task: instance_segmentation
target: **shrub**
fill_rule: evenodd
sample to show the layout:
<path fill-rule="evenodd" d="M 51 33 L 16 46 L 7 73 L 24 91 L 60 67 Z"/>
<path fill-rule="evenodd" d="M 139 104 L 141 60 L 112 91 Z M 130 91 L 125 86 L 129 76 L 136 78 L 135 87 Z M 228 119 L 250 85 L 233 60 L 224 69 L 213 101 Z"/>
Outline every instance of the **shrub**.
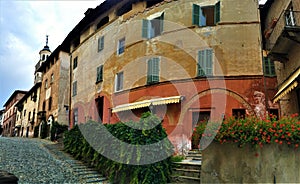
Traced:
<path fill-rule="evenodd" d="M 114 143 L 109 136 L 103 136 L 102 129 L 96 126 L 100 124 L 93 122 L 89 122 L 79 127 L 75 126 L 71 131 L 65 133 L 64 144 L 64 149 L 68 152 L 75 156 L 75 158 L 84 160 L 97 168 L 101 172 L 109 178 L 112 183 L 141 183 L 145 184 L 149 183 L 153 184 L 157 183 L 157 184 L 170 182 L 171 170 L 171 156 L 165 159 L 151 164 L 142 165 L 142 149 L 138 146 L 131 150 L 128 147 Z M 155 150 L 148 150 L 147 153 L 151 158 L 157 159 L 161 155 L 171 153 L 173 153 L 173 148 L 171 143 L 166 139 L 167 135 L 161 124 L 160 120 L 155 116 L 149 113 L 146 113 L 142 115 L 140 122 L 135 122 L 119 123 L 111 125 L 105 125 L 105 127 L 111 134 L 111 135 L 119 140 L 132 145 L 148 145 L 156 143 L 162 140 L 167 140 L 165 144 L 161 144 L 160 147 Z M 123 159 L 124 163 L 120 163 L 109 159 L 103 156 L 107 154 L 116 155 Z M 85 136 L 91 136 L 88 143 L 80 131 L 90 132 L 90 130 L 96 131 L 98 135 L 92 135 L 92 133 Z M 93 140 L 101 146 L 91 147 L 89 143 L 92 138 Z M 143 129 L 131 128 L 136 126 L 138 124 L 143 125 Z M 134 165 L 130 165 L 130 163 L 138 163 Z"/>
<path fill-rule="evenodd" d="M 300 123 L 298 115 L 294 114 L 295 115 L 283 117 L 277 121 L 276 117 L 271 116 L 263 120 L 259 119 L 255 117 L 247 117 L 244 119 L 236 119 L 232 117 L 225 120 L 217 129 L 218 130 L 217 134 L 214 138 L 214 140 L 222 144 L 225 143 L 237 143 L 241 147 L 246 144 L 250 144 L 261 147 L 266 144 L 286 144 L 294 148 L 298 148 L 300 143 Z M 205 138 L 211 138 L 212 134 L 208 133 L 204 133 L 204 129 L 201 127 L 197 127 L 194 132 L 197 136 L 194 137 Z M 212 126 L 216 126 L 216 123 L 208 123 L 207 129 L 213 129 Z"/>

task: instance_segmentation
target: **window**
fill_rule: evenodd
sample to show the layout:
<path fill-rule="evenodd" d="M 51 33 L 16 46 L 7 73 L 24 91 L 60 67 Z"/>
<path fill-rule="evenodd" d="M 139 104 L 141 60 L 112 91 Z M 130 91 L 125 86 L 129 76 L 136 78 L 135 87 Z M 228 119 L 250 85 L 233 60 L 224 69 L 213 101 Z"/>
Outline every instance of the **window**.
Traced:
<path fill-rule="evenodd" d="M 48 87 L 48 80 L 46 78 L 45 83 L 45 89 L 49 88 Z"/>
<path fill-rule="evenodd" d="M 295 16 L 294 15 L 293 6 L 291 4 L 289 5 L 290 7 L 285 13 L 285 17 L 287 27 L 288 26 L 295 26 L 296 24 Z"/>
<path fill-rule="evenodd" d="M 45 55 L 43 53 L 42 58 L 43 62 L 45 59 Z"/>
<path fill-rule="evenodd" d="M 97 76 L 96 83 L 101 82 L 103 79 L 103 65 L 102 65 L 98 67 L 97 68 Z"/>
<path fill-rule="evenodd" d="M 51 98 L 50 96 L 49 100 L 48 104 L 49 102 L 48 106 L 48 110 L 51 110 L 52 106 L 52 96 Z"/>
<path fill-rule="evenodd" d="M 267 57 L 263 57 L 263 61 L 264 73 L 265 76 L 275 76 L 276 74 L 275 70 L 275 66 L 274 61 L 270 60 L 271 59 Z"/>
<path fill-rule="evenodd" d="M 104 36 L 100 36 L 102 37 L 98 38 L 98 52 L 102 51 L 104 48 Z"/>
<path fill-rule="evenodd" d="M 121 73 L 117 73 L 116 78 L 115 87 L 115 91 L 119 91 L 123 89 L 123 72 L 119 72 Z"/>
<path fill-rule="evenodd" d="M 73 115 L 74 121 L 74 125 L 77 125 L 78 123 L 78 108 L 75 108 L 74 111 L 74 117 Z"/>
<path fill-rule="evenodd" d="M 147 80 L 147 84 L 151 84 L 154 83 L 159 82 L 159 58 L 152 58 L 148 60 L 148 69 Z"/>
<path fill-rule="evenodd" d="M 51 80 L 50 83 L 53 83 L 54 81 L 54 74 L 52 72 L 51 76 Z"/>
<path fill-rule="evenodd" d="M 123 53 L 124 53 L 125 49 L 125 37 L 121 39 L 120 39 L 118 43 L 118 51 L 117 49 L 118 55 L 119 55 Z"/>
<path fill-rule="evenodd" d="M 31 112 L 29 112 L 28 117 L 28 121 L 30 121 Z"/>
<path fill-rule="evenodd" d="M 75 57 L 73 60 L 73 69 L 77 68 L 78 61 L 78 57 Z"/>
<path fill-rule="evenodd" d="M 193 4 L 192 17 L 193 18 L 192 21 L 193 25 L 202 26 L 211 26 L 216 25 L 219 21 L 220 23 L 220 1 L 213 6 L 209 6 L 201 7 L 199 5 Z"/>
<path fill-rule="evenodd" d="M 77 94 L 77 81 L 75 81 L 74 83 L 73 81 L 72 90 L 73 88 L 72 92 L 73 96 L 76 96 Z"/>
<path fill-rule="evenodd" d="M 206 49 L 204 50 L 200 50 L 198 53 L 198 76 L 205 76 L 212 75 L 213 73 L 212 69 L 213 55 L 213 50 L 211 49 Z"/>
<path fill-rule="evenodd" d="M 164 13 L 161 14 L 161 15 L 151 20 L 143 19 L 142 26 L 142 37 L 144 38 L 148 38 L 148 39 L 161 35 L 163 31 L 164 15 Z"/>
<path fill-rule="evenodd" d="M 23 115 L 25 118 L 26 114 L 26 108 L 23 113 L 24 113 Z"/>
<path fill-rule="evenodd" d="M 43 108 L 42 106 L 43 111 L 45 111 L 46 105 L 45 100 L 43 103 Z"/>

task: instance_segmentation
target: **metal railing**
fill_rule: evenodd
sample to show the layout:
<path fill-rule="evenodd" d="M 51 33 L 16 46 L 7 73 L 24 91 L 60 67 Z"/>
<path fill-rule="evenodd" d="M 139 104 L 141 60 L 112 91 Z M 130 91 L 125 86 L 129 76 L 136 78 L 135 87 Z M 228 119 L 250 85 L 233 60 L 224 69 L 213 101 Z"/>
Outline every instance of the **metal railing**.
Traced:
<path fill-rule="evenodd" d="M 283 30 L 287 28 L 300 27 L 300 11 L 299 11 L 286 10 L 281 13 L 273 30 L 268 40 L 268 46 L 267 44 L 268 50 L 271 50 L 279 37 L 281 36 Z"/>

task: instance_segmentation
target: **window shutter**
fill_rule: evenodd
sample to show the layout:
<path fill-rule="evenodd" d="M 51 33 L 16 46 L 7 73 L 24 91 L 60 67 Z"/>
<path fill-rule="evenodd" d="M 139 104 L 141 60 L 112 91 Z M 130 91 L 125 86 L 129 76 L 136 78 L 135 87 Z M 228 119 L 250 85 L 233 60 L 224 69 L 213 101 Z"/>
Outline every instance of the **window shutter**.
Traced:
<path fill-rule="evenodd" d="M 200 18 L 200 6 L 193 4 L 192 17 L 192 24 L 195 25 L 200 25 L 199 16 Z"/>
<path fill-rule="evenodd" d="M 160 21 L 160 33 L 162 33 L 164 29 L 164 14 L 163 12 L 159 19 Z"/>
<path fill-rule="evenodd" d="M 212 49 L 208 49 L 207 51 L 206 49 L 206 64 L 205 68 L 206 66 L 205 71 L 206 75 L 212 75 L 212 66 L 213 54 Z"/>
<path fill-rule="evenodd" d="M 97 78 L 96 82 L 102 81 L 103 79 L 103 65 L 102 65 L 98 67 L 97 68 Z"/>
<path fill-rule="evenodd" d="M 205 65 L 205 58 L 206 60 L 205 55 L 205 50 L 202 50 L 198 52 L 198 76 L 205 76 L 204 67 L 205 69 L 204 63 Z"/>
<path fill-rule="evenodd" d="M 214 18 L 215 20 L 214 21 L 216 25 L 219 21 L 220 23 L 220 1 L 215 4 Z"/>
<path fill-rule="evenodd" d="M 152 62 L 153 59 L 152 58 L 148 60 L 148 69 L 147 73 L 148 73 L 147 77 L 147 81 L 148 85 L 150 83 L 152 83 L 152 64 L 153 60 Z"/>
<path fill-rule="evenodd" d="M 99 38 L 98 39 L 98 51 L 99 53 L 102 49 L 103 51 L 104 45 L 104 36 L 103 36 Z"/>
<path fill-rule="evenodd" d="M 152 69 L 153 73 L 152 74 L 153 78 L 152 82 L 159 82 L 159 58 L 153 58 L 153 71 Z"/>
<path fill-rule="evenodd" d="M 144 38 L 148 38 L 149 37 L 148 32 L 148 30 L 149 20 L 143 19 L 142 24 L 142 37 Z"/>
<path fill-rule="evenodd" d="M 159 58 L 152 58 L 148 60 L 148 68 L 147 83 L 150 84 L 155 82 L 159 82 Z"/>

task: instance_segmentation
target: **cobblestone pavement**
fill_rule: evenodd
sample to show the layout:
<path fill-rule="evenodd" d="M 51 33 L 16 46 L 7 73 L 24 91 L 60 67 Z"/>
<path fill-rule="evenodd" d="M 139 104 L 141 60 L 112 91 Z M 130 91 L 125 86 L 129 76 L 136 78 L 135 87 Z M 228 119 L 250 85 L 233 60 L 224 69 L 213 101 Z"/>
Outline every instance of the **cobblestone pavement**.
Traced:
<path fill-rule="evenodd" d="M 59 150 L 56 144 L 46 140 L 23 138 L 14 138 L 0 137 L 0 170 L 4 170 L 13 174 L 19 178 L 19 183 L 28 183 L 32 184 L 47 183 L 106 183 L 104 178 L 91 168 L 89 168 L 85 165 Z"/>

